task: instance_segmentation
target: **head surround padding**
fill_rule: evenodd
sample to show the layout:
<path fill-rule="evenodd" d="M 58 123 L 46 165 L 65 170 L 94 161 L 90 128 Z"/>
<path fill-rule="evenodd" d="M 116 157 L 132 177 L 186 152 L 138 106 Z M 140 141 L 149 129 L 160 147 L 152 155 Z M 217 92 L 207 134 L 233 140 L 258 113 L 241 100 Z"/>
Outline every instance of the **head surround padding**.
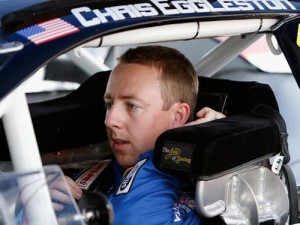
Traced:
<path fill-rule="evenodd" d="M 243 114 L 235 115 L 225 118 L 197 125 L 173 129 L 165 132 L 158 138 L 155 146 L 154 157 L 155 164 L 161 169 L 172 173 L 181 174 L 190 174 L 198 179 L 207 180 L 215 178 L 240 169 L 250 164 L 260 162 L 280 152 L 281 146 L 280 132 L 275 121 L 262 116 L 258 116 L 253 113 L 245 113 Z M 264 105 L 259 105 L 258 107 L 264 107 Z"/>
<path fill-rule="evenodd" d="M 226 80 L 220 80 L 200 77 L 200 94 L 203 92 L 209 96 L 212 104 L 209 106 L 217 110 L 222 108 L 228 117 L 223 119 L 188 127 L 183 127 L 170 130 L 163 133 L 157 140 L 154 153 L 154 162 L 158 168 L 172 173 L 181 174 L 188 174 L 203 180 L 208 180 L 240 169 L 250 164 L 259 162 L 281 152 L 288 156 L 286 137 L 286 130 L 284 121 L 278 111 L 278 106 L 274 94 L 268 85 L 255 82 L 242 82 Z M 198 99 L 198 105 L 196 109 L 201 108 L 203 103 Z M 218 98 L 216 101 L 215 96 L 216 94 Z M 224 99 L 223 103 L 220 99 Z"/>

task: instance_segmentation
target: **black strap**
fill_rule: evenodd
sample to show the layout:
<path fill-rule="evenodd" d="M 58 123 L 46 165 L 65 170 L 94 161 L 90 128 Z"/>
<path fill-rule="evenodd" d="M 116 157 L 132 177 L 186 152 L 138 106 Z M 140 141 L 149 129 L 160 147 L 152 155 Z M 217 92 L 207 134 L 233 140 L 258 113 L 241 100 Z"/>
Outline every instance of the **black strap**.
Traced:
<path fill-rule="evenodd" d="M 290 209 L 290 214 L 289 212 L 290 218 L 290 224 L 294 224 L 298 223 L 298 197 L 297 186 L 295 178 L 291 169 L 288 165 L 284 164 L 282 168 L 282 172 L 286 180 L 286 183 L 288 190 Z"/>

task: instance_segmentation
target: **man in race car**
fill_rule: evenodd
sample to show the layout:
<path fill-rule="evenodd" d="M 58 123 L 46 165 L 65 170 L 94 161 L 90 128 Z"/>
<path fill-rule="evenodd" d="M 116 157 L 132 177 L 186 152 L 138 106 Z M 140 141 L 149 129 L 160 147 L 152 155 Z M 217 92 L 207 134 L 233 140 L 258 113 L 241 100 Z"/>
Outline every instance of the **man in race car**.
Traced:
<path fill-rule="evenodd" d="M 145 46 L 130 49 L 119 58 L 119 63 L 112 72 L 109 79 L 104 97 L 107 109 L 105 122 L 110 146 L 116 159 L 114 167 L 116 176 L 115 187 L 109 196 L 114 209 L 115 219 L 115 224 L 129 225 L 140 224 L 200 224 L 200 219 L 196 212 L 193 198 L 186 194 L 179 191 L 182 184 L 180 178 L 162 172 L 155 167 L 152 161 L 153 150 L 157 137 L 163 132 L 169 129 L 203 122 L 224 117 L 225 116 L 206 107 L 197 113 L 198 120 L 188 123 L 186 121 L 192 121 L 192 115 L 195 107 L 198 90 L 198 80 L 197 75 L 190 61 L 182 54 L 175 49 L 159 46 Z"/>
<path fill-rule="evenodd" d="M 182 184 L 182 179 L 163 172 L 155 167 L 152 160 L 153 150 L 157 137 L 166 130 L 178 127 L 197 124 L 225 117 L 223 114 L 206 107 L 197 112 L 197 119 L 192 122 L 198 91 L 198 78 L 191 62 L 180 52 L 171 48 L 159 46 L 142 46 L 134 49 L 130 49 L 119 58 L 119 63 L 111 72 L 104 97 L 106 112 L 105 125 L 107 129 L 108 140 L 115 158 L 114 166 L 115 176 L 115 183 L 110 192 L 109 198 L 113 206 L 114 214 L 114 224 L 130 225 L 141 224 L 201 224 L 200 218 L 196 212 L 193 197 L 180 191 Z M 67 177 L 67 181 L 75 198 L 80 199 L 83 193 L 73 180 Z"/>

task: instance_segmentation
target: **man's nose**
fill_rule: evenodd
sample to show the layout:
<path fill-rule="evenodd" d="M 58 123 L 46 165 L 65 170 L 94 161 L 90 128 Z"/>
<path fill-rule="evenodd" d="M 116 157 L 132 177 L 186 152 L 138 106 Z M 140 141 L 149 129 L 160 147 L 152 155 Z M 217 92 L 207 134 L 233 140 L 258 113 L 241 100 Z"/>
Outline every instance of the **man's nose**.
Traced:
<path fill-rule="evenodd" d="M 106 127 L 111 128 L 121 128 L 122 122 L 122 115 L 121 108 L 119 106 L 115 105 L 114 104 L 111 108 L 106 111 L 106 117 L 104 122 Z"/>

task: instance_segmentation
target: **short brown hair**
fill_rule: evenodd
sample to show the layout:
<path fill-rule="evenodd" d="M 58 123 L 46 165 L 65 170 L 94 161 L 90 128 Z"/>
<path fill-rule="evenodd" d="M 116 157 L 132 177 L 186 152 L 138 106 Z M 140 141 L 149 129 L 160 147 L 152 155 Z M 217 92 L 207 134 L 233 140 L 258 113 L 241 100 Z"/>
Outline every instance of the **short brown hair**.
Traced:
<path fill-rule="evenodd" d="M 152 45 L 150 46 L 142 46 L 132 49 L 128 49 L 119 59 L 119 63 L 135 63 L 143 65 L 155 67 L 159 71 L 160 75 L 161 85 L 161 92 L 162 98 L 164 102 L 163 110 L 170 109 L 171 105 L 177 102 L 184 102 L 188 103 L 191 109 L 191 112 L 194 112 L 197 99 L 198 89 L 198 80 L 196 72 L 192 64 L 182 53 L 175 49 L 167 47 L 161 46 Z M 193 113 L 191 113 L 189 120 L 192 120 Z"/>

